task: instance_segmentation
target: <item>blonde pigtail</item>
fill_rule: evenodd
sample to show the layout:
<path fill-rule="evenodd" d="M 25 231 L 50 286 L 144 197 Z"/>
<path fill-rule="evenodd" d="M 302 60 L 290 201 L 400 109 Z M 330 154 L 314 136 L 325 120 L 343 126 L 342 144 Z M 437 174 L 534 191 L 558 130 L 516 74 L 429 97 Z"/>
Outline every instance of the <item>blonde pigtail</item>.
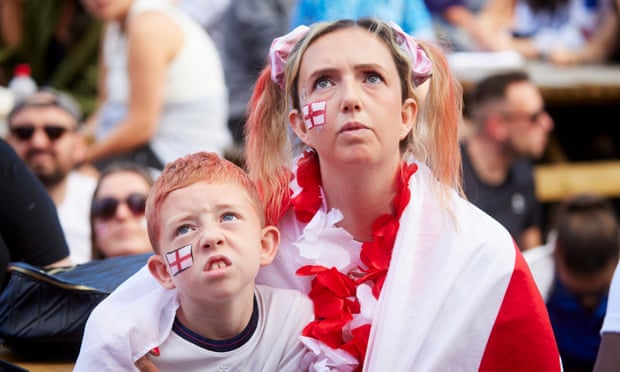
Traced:
<path fill-rule="evenodd" d="M 289 168 L 289 162 L 291 151 L 291 146 L 286 125 L 286 117 L 287 109 L 283 91 L 271 79 L 271 68 L 267 65 L 257 79 L 248 109 L 248 119 L 245 127 L 246 149 L 246 166 L 251 179 L 255 182 L 264 204 L 267 224 L 275 225 L 290 203 L 289 183 L 291 178 L 291 172 Z"/>
<path fill-rule="evenodd" d="M 425 146 L 428 152 L 428 164 L 440 182 L 452 187 L 462 194 L 461 173 L 461 157 L 458 140 L 458 131 L 461 119 L 462 109 L 462 86 L 454 77 L 451 72 L 446 58 L 441 49 L 433 44 L 420 42 L 421 46 L 431 60 L 433 65 L 432 75 L 424 106 L 421 111 L 423 116 L 422 121 L 426 127 L 426 136 L 427 142 Z"/>

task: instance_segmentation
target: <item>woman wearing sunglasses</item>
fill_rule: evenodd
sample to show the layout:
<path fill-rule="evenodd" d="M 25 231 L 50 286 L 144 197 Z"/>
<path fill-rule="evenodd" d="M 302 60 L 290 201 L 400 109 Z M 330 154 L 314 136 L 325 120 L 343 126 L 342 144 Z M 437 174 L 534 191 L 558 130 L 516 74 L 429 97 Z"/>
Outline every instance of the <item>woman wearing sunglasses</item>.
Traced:
<path fill-rule="evenodd" d="M 151 252 L 151 246 L 147 234 L 144 214 L 147 195 L 153 183 L 153 178 L 147 169 L 133 163 L 113 163 L 103 170 L 93 196 L 90 215 L 92 246 L 92 257 L 95 259 Z"/>

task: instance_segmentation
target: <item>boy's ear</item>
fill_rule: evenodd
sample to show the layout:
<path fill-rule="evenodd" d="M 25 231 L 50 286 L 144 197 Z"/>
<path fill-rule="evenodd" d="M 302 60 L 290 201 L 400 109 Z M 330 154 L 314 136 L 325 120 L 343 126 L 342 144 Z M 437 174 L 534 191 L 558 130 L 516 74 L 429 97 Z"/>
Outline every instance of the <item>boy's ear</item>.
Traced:
<path fill-rule="evenodd" d="M 260 265 L 265 266 L 271 263 L 275 257 L 279 245 L 280 239 L 280 234 L 278 229 L 274 226 L 269 225 L 262 229 L 261 248 L 261 254 Z"/>
<path fill-rule="evenodd" d="M 149 257 L 147 264 L 150 272 L 153 276 L 163 287 L 167 289 L 171 289 L 175 288 L 174 282 L 170 273 L 167 269 L 167 265 L 163 257 L 158 254 L 156 254 Z"/>

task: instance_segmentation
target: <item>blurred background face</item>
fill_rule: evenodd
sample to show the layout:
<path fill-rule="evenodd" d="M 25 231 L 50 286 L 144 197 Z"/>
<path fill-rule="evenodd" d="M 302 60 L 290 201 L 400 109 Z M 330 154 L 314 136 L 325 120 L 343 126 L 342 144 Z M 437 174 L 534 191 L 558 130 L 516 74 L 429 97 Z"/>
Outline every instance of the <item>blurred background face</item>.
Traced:
<path fill-rule="evenodd" d="M 15 114 L 9 124 L 9 133 L 6 139 L 28 166 L 46 186 L 52 186 L 61 181 L 77 162 L 81 161 L 84 149 L 84 144 L 77 130 L 77 122 L 69 113 L 59 107 L 51 106 L 33 107 L 25 108 Z"/>
<path fill-rule="evenodd" d="M 553 120 L 544 109 L 544 103 L 543 98 L 537 87 L 530 82 L 521 82 L 513 84 L 507 89 L 506 100 L 507 100 L 506 109 L 503 113 L 503 118 L 506 123 L 506 129 L 509 134 L 506 146 L 511 148 L 514 153 L 518 155 L 536 159 L 540 158 L 544 153 L 550 132 L 553 128 Z"/>
<path fill-rule="evenodd" d="M 147 233 L 144 212 L 145 203 L 150 187 L 141 175 L 130 171 L 120 171 L 108 175 L 101 180 L 98 192 L 92 206 L 94 215 L 93 224 L 96 247 L 102 252 L 105 257 L 110 257 L 151 252 L 151 248 Z"/>

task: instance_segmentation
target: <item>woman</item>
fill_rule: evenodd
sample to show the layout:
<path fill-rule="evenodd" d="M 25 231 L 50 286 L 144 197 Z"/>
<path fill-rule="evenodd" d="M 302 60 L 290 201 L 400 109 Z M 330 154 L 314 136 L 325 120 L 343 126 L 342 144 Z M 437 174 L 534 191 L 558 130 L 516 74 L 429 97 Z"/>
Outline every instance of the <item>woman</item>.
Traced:
<path fill-rule="evenodd" d="M 314 301 L 316 319 L 304 329 L 303 339 L 309 351 L 300 370 L 431 371 L 474 370 L 560 371 L 560 359 L 544 304 L 523 259 L 505 228 L 459 196 L 459 153 L 457 137 L 461 97 L 458 83 L 451 77 L 444 56 L 432 46 L 416 43 L 395 25 L 376 20 L 344 21 L 298 28 L 272 44 L 269 67 L 263 71 L 256 84 L 247 127 L 249 172 L 259 186 L 266 205 L 269 223 L 277 222 L 282 232 L 280 249 L 274 262 L 259 273 L 259 283 L 302 290 Z M 128 294 L 156 290 L 144 269 L 105 302 L 109 310 L 121 309 Z M 156 329 L 136 329 L 136 348 L 131 350 L 134 360 L 141 356 L 140 351 L 155 347 L 160 338 Z M 311 150 L 298 157 L 291 149 L 286 117 L 298 139 Z M 174 303 L 152 304 L 144 297 L 143 309 L 175 308 Z M 175 312 L 166 310 L 158 320 L 165 324 L 171 321 Z M 429 89 L 422 103 L 413 87 Z M 142 369 L 147 363 L 140 359 Z"/>
<path fill-rule="evenodd" d="M 138 165 L 130 163 L 116 163 L 110 165 L 102 172 L 93 195 L 90 215 L 92 250 L 92 259 L 147 253 L 152 251 L 146 229 L 146 223 L 144 214 L 146 199 L 153 182 L 153 178 L 147 170 Z"/>
<path fill-rule="evenodd" d="M 113 0 L 104 2 L 93 0 L 83 0 L 91 13 L 105 22 L 100 73 L 100 101 L 104 104 L 91 121 L 95 127 L 95 141 L 88 153 L 88 161 L 99 161 L 115 156 L 125 156 L 134 161 L 159 169 L 166 163 L 188 153 L 203 150 L 213 151 L 221 154 L 232 141 L 227 128 L 227 95 L 221 63 L 214 44 L 202 28 L 179 9 L 169 0 Z"/>

